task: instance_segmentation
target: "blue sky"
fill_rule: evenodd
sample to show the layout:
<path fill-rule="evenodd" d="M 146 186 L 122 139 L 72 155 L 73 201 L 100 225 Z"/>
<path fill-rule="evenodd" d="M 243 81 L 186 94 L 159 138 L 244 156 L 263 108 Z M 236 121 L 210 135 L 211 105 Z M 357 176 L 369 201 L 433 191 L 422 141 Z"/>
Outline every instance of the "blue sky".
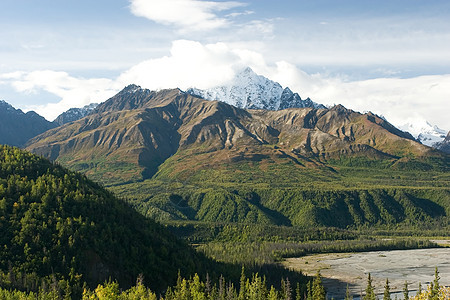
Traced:
<path fill-rule="evenodd" d="M 225 82 L 241 67 L 249 64 L 256 72 L 290 87 L 301 95 L 325 104 L 341 103 L 350 108 L 360 111 L 371 110 L 386 117 L 396 125 L 424 119 L 449 131 L 450 122 L 445 115 L 450 109 L 450 1 L 416 0 L 382 0 L 378 1 L 358 0 L 318 0 L 314 1 L 292 0 L 219 1 L 183 0 L 78 0 L 0 0 L 0 98 L 23 110 L 33 109 L 51 120 L 66 109 L 105 100 L 129 83 L 136 83 L 151 89 L 198 86 L 208 87 Z"/>

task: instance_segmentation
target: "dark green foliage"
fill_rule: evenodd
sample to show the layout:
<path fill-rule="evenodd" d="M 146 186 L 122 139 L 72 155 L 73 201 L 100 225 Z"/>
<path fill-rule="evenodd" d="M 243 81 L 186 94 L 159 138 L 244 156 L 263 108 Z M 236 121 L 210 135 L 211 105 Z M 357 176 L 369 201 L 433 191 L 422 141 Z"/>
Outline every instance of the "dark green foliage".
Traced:
<path fill-rule="evenodd" d="M 93 286 L 109 278 L 117 279 L 123 286 L 131 286 L 138 274 L 142 273 L 151 287 L 156 290 L 167 287 L 180 269 L 183 274 L 192 274 L 196 271 L 205 273 L 208 261 L 185 244 L 177 239 L 163 227 L 137 213 L 124 202 L 115 198 L 111 193 L 89 180 L 84 176 L 67 170 L 46 160 L 18 149 L 6 146 L 0 146 L 0 278 L 3 286 L 12 287 L 29 290 L 36 290 L 43 284 L 50 285 L 54 283 L 62 291 L 67 284 L 79 292 L 84 281 Z"/>
<path fill-rule="evenodd" d="M 315 253 L 346 252 L 358 252 L 388 250 L 411 249 L 433 247 L 437 247 L 437 245 L 427 240 L 401 239 L 387 240 L 369 240 L 351 240 L 313 241 L 305 243 L 303 242 L 239 242 L 235 241 L 225 242 L 211 242 L 203 244 L 197 246 L 197 250 L 203 252 L 209 257 L 222 262 L 237 264 L 242 264 L 249 266 L 271 264 L 278 262 L 287 257 L 298 257 Z"/>
<path fill-rule="evenodd" d="M 318 271 L 313 281 L 312 290 L 312 296 L 314 300 L 325 300 L 326 298 L 326 293 L 322 283 L 322 278 L 319 272 Z"/>
<path fill-rule="evenodd" d="M 440 286 L 439 281 L 440 277 L 439 276 L 438 268 L 436 266 L 435 270 L 434 279 L 432 283 L 431 284 L 431 291 L 430 298 L 431 300 L 438 299 L 439 295 Z"/>
<path fill-rule="evenodd" d="M 365 296 L 364 294 L 363 300 L 376 300 L 376 296 L 374 292 L 374 288 L 372 283 L 372 279 L 370 273 L 368 274 L 367 285 L 365 291 Z"/>
<path fill-rule="evenodd" d="M 220 277 L 216 283 L 201 280 L 200 276 L 196 274 L 188 279 L 179 276 L 176 285 L 167 289 L 163 297 L 157 295 L 144 285 L 143 281 L 138 281 L 136 285 L 125 291 L 120 290 L 118 282 L 110 281 L 98 285 L 94 290 L 86 288 L 78 299 L 96 299 L 100 300 L 123 299 L 128 299 L 155 300 L 159 299 L 172 300 L 264 300 L 284 300 L 301 299 L 302 290 L 298 289 L 299 295 L 291 294 L 289 279 L 282 279 L 281 288 L 278 289 L 273 286 L 269 286 L 264 278 L 257 274 L 252 274 L 250 277 L 242 276 L 240 285 L 236 288 L 232 281 L 227 281 L 224 277 Z M 15 290 L 11 291 L 0 287 L 0 299 L 22 299 L 31 300 L 64 299 L 59 295 L 52 290 L 48 291 L 40 291 L 36 293 L 28 293 Z"/>
<path fill-rule="evenodd" d="M 143 215 L 165 222 L 173 220 L 230 223 L 237 223 L 307 227 L 369 228 L 412 228 L 416 230 L 426 228 L 444 228 L 449 226 L 450 204 L 450 188 L 446 187 L 424 188 L 408 187 L 357 189 L 326 189 L 284 188 L 276 187 L 270 188 L 226 187 L 206 188 L 181 184 L 161 182 L 149 182 L 113 187 L 114 191 L 125 197 Z"/>
<path fill-rule="evenodd" d="M 406 280 L 405 281 L 405 282 L 403 290 L 403 294 L 404 300 L 409 300 L 409 293 L 408 284 Z"/>
<path fill-rule="evenodd" d="M 281 287 L 277 289 L 273 286 L 269 287 L 264 278 L 257 274 L 253 274 L 249 277 L 242 275 L 240 282 L 237 286 L 223 277 L 214 282 L 207 280 L 203 281 L 197 274 L 187 279 L 179 276 L 176 285 L 167 289 L 164 295 L 157 295 L 144 285 L 142 278 L 137 280 L 136 285 L 127 290 L 120 290 L 118 282 L 110 281 L 98 285 L 93 291 L 85 287 L 81 299 L 86 300 L 90 299 L 107 300 L 114 299 L 147 300 L 226 300 L 286 300 L 291 299 L 302 300 L 322 300 L 326 299 L 325 291 L 323 288 L 319 274 L 307 284 L 307 289 L 302 289 L 298 283 L 295 294 L 291 294 L 287 291 L 290 284 L 288 279 L 282 279 Z M 30 293 L 5 289 L 0 287 L 0 299 L 34 300 L 59 299 L 64 299 L 52 289 L 46 291 L 41 290 L 36 293 Z M 420 290 L 414 299 L 448 299 L 450 291 L 443 287 L 437 292 L 443 296 L 432 298 L 426 294 L 424 296 Z M 377 299 L 373 292 L 373 287 L 369 280 L 372 293 L 369 299 Z M 352 299 L 347 288 L 345 300 Z"/>
<path fill-rule="evenodd" d="M 386 279 L 386 283 L 384 287 L 384 289 L 383 300 L 391 300 L 390 294 L 390 290 L 389 281 L 390 280 Z"/>
<path fill-rule="evenodd" d="M 165 226 L 178 237 L 185 239 L 191 243 L 203 243 L 212 241 L 221 242 L 259 242 L 263 241 L 274 242 L 304 242 L 316 240 L 355 240 L 360 234 L 353 231 L 335 228 L 306 228 L 287 226 L 281 226 L 254 224 L 228 223 L 210 223 L 186 221 L 183 222 L 177 221 L 175 222 L 167 222 Z"/>

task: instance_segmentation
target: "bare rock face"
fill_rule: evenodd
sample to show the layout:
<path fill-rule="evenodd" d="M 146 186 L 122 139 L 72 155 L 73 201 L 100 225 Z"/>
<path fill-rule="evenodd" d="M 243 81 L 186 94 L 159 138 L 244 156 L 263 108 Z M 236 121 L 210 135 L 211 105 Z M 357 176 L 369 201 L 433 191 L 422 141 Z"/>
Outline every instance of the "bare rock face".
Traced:
<path fill-rule="evenodd" d="M 432 153 L 432 149 L 416 142 L 410 134 L 400 131 L 383 119 L 371 113 L 361 114 L 338 105 L 330 109 L 296 108 L 275 111 L 265 110 L 244 110 L 222 102 L 205 100 L 176 89 L 154 92 L 133 85 L 127 87 L 116 95 L 100 105 L 88 117 L 46 132 L 30 141 L 27 149 L 53 160 L 57 160 L 73 169 L 82 171 L 94 178 L 110 183 L 139 180 L 150 177 L 162 171 L 158 169 L 168 158 L 176 163 L 163 172 L 172 173 L 178 167 L 200 170 L 219 164 L 233 163 L 244 160 L 278 160 L 292 161 L 305 166 L 323 164 L 330 158 L 346 155 L 360 155 L 378 159 L 396 160 L 406 156 L 418 157 Z"/>
<path fill-rule="evenodd" d="M 93 103 L 80 108 L 71 108 L 65 112 L 59 115 L 53 122 L 59 125 L 63 125 L 67 123 L 73 122 L 83 118 L 91 113 L 98 105 L 98 103 Z"/>
<path fill-rule="evenodd" d="M 450 130 L 449 132 L 443 141 L 435 144 L 434 147 L 443 152 L 448 153 L 450 154 Z"/>

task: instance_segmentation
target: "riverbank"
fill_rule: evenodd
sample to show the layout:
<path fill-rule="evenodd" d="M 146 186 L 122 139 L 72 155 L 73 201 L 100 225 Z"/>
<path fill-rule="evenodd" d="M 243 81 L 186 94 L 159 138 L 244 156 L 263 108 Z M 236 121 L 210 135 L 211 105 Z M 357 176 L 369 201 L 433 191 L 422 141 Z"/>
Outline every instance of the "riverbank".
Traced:
<path fill-rule="evenodd" d="M 329 292 L 329 298 L 341 299 L 344 297 L 347 285 L 348 285 L 351 292 L 355 297 L 359 296 L 364 290 L 366 286 L 368 273 L 372 275 L 376 293 L 382 295 L 386 278 L 389 278 L 391 290 L 393 292 L 401 292 L 406 279 L 411 291 L 417 290 L 419 282 L 422 284 L 423 288 L 433 280 L 435 266 L 439 269 L 442 285 L 450 286 L 450 248 L 435 248 L 433 249 L 379 251 L 360 253 L 337 253 L 310 255 L 298 258 L 289 258 L 284 261 L 282 265 L 295 270 L 300 270 L 308 275 L 314 276 L 319 269 L 323 278 L 324 286 Z"/>

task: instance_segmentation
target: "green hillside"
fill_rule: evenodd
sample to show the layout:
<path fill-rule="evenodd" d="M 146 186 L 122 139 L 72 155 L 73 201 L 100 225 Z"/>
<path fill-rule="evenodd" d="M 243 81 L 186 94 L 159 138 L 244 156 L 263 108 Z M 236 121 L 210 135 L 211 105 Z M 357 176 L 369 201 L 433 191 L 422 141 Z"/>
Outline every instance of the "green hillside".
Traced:
<path fill-rule="evenodd" d="M 131 286 L 139 274 L 143 274 L 148 286 L 156 290 L 162 289 L 173 283 L 179 271 L 186 275 L 196 272 L 205 272 L 208 260 L 177 239 L 163 227 L 137 213 L 124 202 L 114 197 L 111 193 L 82 175 L 69 171 L 42 158 L 8 146 L 0 146 L 0 284 L 5 287 L 15 287 L 27 290 L 35 290 L 44 285 L 57 285 L 63 290 L 70 286 L 74 293 L 80 293 L 84 282 L 93 287 L 110 278 L 116 280 L 123 286 Z"/>
<path fill-rule="evenodd" d="M 190 220 L 206 222 L 235 222 L 310 227 L 325 226 L 344 228 L 384 227 L 433 228 L 449 227 L 450 203 L 450 173 L 434 166 L 428 171 L 413 168 L 415 164 L 408 164 L 412 169 L 405 169 L 379 166 L 361 167 L 372 164 L 370 160 L 356 159 L 350 163 L 358 165 L 350 167 L 348 161 L 339 165 L 335 161 L 331 168 L 304 168 L 293 162 L 276 163 L 254 162 L 242 162 L 238 164 L 219 165 L 213 168 L 204 168 L 194 172 L 190 169 L 175 172 L 173 168 L 183 166 L 172 162 L 177 160 L 177 154 L 160 166 L 160 170 L 153 179 L 109 187 L 116 193 L 127 198 L 134 207 L 144 215 L 161 221 L 180 220 Z M 446 166 L 448 162 L 443 160 L 439 166 Z M 430 166 L 437 163 L 432 161 Z"/>

